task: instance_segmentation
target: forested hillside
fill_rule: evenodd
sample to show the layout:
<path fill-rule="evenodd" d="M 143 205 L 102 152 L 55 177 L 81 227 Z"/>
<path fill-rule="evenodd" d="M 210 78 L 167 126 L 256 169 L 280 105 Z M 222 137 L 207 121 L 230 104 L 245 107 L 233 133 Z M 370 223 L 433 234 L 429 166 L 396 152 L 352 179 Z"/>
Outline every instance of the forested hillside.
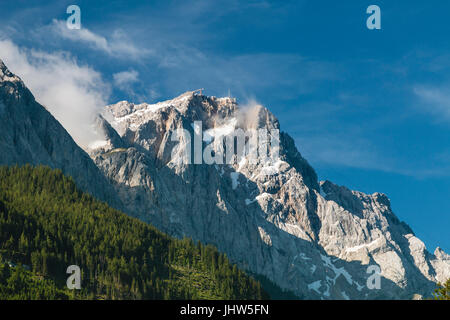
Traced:
<path fill-rule="evenodd" d="M 162 233 L 153 227 L 116 210 L 78 190 L 72 178 L 64 176 L 61 171 L 42 166 L 35 168 L 27 165 L 23 167 L 0 167 L 0 299 L 68 299 L 72 298 L 93 299 L 258 299 L 269 298 L 259 283 L 239 269 L 213 247 L 195 243 L 191 239 L 176 240 Z M 78 265 L 82 271 L 82 290 L 75 292 L 66 289 L 66 270 L 69 265 Z"/>

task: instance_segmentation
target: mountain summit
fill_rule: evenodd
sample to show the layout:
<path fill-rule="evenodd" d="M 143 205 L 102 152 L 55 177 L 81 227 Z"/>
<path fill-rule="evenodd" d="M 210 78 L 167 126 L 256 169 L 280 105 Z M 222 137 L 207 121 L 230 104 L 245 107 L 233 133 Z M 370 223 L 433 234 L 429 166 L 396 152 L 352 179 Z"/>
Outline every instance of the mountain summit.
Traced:
<path fill-rule="evenodd" d="M 98 123 L 106 136 L 104 144 L 89 152 L 97 165 L 114 184 L 119 195 L 129 213 L 177 237 L 188 236 L 216 246 L 242 267 L 256 274 L 262 274 L 283 288 L 292 291 L 300 297 L 314 299 L 410 299 L 416 295 L 429 296 L 438 281 L 444 281 L 450 277 L 450 257 L 438 248 L 432 255 L 407 224 L 400 221 L 392 211 L 388 197 L 380 192 L 369 195 L 340 186 L 328 181 L 318 182 L 316 173 L 296 148 L 293 139 L 285 132 L 279 134 L 279 160 L 274 163 L 253 163 L 246 157 L 231 164 L 185 164 L 172 156 L 179 154 L 180 144 L 170 138 L 175 129 L 183 129 L 193 134 L 195 130 L 194 121 L 201 121 L 203 128 L 203 148 L 212 142 L 216 133 L 227 135 L 235 129 L 280 129 L 279 122 L 269 110 L 258 105 L 241 109 L 233 98 L 209 97 L 190 91 L 176 98 L 156 104 L 135 104 L 125 101 L 105 107 Z M 380 270 L 380 286 L 370 283 Z"/>

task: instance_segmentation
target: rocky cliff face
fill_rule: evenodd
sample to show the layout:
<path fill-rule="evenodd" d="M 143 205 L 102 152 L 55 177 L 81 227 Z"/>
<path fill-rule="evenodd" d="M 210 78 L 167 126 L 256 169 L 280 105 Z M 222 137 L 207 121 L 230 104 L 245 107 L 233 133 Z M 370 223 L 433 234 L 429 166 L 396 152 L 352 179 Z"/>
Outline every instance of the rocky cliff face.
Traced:
<path fill-rule="evenodd" d="M 172 100 L 151 105 L 145 104 L 136 105 L 125 101 L 106 107 L 96 124 L 105 132 L 105 142 L 89 153 L 98 166 L 114 184 L 119 197 L 129 213 L 175 236 L 189 236 L 215 245 L 241 266 L 255 273 L 263 274 L 283 288 L 295 292 L 299 297 L 318 299 L 352 299 L 381 298 L 410 299 L 416 294 L 429 296 L 435 286 L 434 282 L 443 281 L 450 277 L 450 257 L 438 248 L 433 254 L 427 251 L 423 242 L 416 237 L 408 225 L 398 219 L 392 211 L 387 196 L 379 193 L 369 195 L 338 186 L 328 181 L 319 182 L 313 169 L 297 150 L 291 137 L 282 131 L 279 136 L 279 159 L 273 162 L 261 161 L 253 164 L 247 156 L 230 164 L 188 164 L 182 161 L 181 147 L 188 147 L 187 143 L 172 141 L 173 130 L 182 128 L 194 135 L 197 129 L 193 121 L 202 121 L 204 149 L 220 135 L 227 135 L 235 129 L 279 129 L 279 122 L 265 107 L 256 106 L 248 110 L 241 110 L 233 99 L 209 97 L 188 92 Z M 373 275 L 379 266 L 381 273 L 379 290 Z"/>
<path fill-rule="evenodd" d="M 171 141 L 175 129 L 186 129 L 193 135 L 198 131 L 193 121 L 201 121 L 203 128 L 203 149 L 214 143 L 218 136 L 231 134 L 236 128 L 249 129 L 279 129 L 279 121 L 265 108 L 258 106 L 242 111 L 233 99 L 208 97 L 190 92 L 172 100 L 152 105 L 122 102 L 106 107 L 95 123 L 105 136 L 105 141 L 96 141 L 89 152 L 96 165 L 46 109 L 38 103 L 20 79 L 9 71 L 0 60 L 0 164 L 46 164 L 72 176 L 82 189 L 171 234 L 180 237 L 185 235 L 215 245 L 243 267 L 253 272 L 267 276 L 283 288 L 293 291 L 300 297 L 317 299 L 412 298 L 415 294 L 429 295 L 434 287 L 434 282 L 450 279 L 450 256 L 438 248 L 431 254 L 405 223 L 399 221 L 390 208 L 389 198 L 382 194 L 368 195 L 336 185 L 329 181 L 319 182 L 313 169 L 297 150 L 291 137 L 285 133 L 279 133 L 279 159 L 271 162 L 260 159 L 254 164 L 248 156 L 229 164 L 188 164 L 181 161 L 183 148 L 188 146 L 187 142 Z M 380 287 L 373 280 L 373 267 L 381 269 Z"/>
<path fill-rule="evenodd" d="M 35 99 L 20 78 L 9 71 L 0 59 L 0 164 L 4 165 L 23 164 L 28 163 L 36 165 L 41 164 L 60 169 L 66 174 L 72 176 L 79 187 L 101 199 L 109 202 L 117 208 L 121 207 L 114 195 L 114 191 L 107 180 L 90 158 L 88 154 L 78 146 L 67 132 L 53 116 L 41 105 Z"/>

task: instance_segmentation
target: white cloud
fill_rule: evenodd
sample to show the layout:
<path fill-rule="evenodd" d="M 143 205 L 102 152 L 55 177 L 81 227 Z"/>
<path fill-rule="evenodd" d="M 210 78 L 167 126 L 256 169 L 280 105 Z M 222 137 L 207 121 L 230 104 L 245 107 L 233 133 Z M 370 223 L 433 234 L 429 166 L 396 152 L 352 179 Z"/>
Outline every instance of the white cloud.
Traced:
<path fill-rule="evenodd" d="M 138 81 L 139 75 L 139 73 L 135 70 L 132 70 L 128 71 L 124 71 L 113 74 L 113 76 L 114 84 L 119 87 L 122 86 L 130 84 Z"/>
<path fill-rule="evenodd" d="M 95 33 L 84 27 L 78 30 L 74 28 L 74 30 L 67 28 L 66 23 L 63 21 L 54 19 L 49 28 L 49 30 L 58 36 L 68 40 L 85 43 L 92 48 L 103 52 L 111 56 L 118 58 L 123 58 L 137 60 L 152 52 L 151 50 L 137 47 L 126 35 L 122 30 L 118 29 L 114 30 L 109 40 L 105 37 Z"/>
<path fill-rule="evenodd" d="M 153 88 L 144 85 L 140 83 L 139 74 L 136 70 L 132 69 L 127 71 L 123 71 L 113 74 L 113 82 L 114 86 L 123 92 L 127 94 L 128 98 L 135 103 L 146 102 L 151 101 L 148 99 L 153 99 L 158 97 L 157 91 Z"/>
<path fill-rule="evenodd" d="M 428 112 L 437 116 L 441 119 L 450 120 L 450 99 L 449 88 L 443 88 L 445 89 L 420 86 L 414 87 L 414 93 L 426 103 L 421 107 Z"/>
<path fill-rule="evenodd" d="M 49 53 L 33 50 L 22 49 L 9 40 L 0 40 L 0 57 L 11 71 L 21 77 L 27 86 L 35 96 L 37 101 L 44 105 L 66 129 L 80 146 L 85 147 L 91 142 L 102 138 L 95 131 L 92 125 L 93 118 L 103 106 L 107 105 L 110 88 L 108 84 L 104 83 L 100 73 L 87 66 L 80 66 L 75 59 L 66 53 Z"/>

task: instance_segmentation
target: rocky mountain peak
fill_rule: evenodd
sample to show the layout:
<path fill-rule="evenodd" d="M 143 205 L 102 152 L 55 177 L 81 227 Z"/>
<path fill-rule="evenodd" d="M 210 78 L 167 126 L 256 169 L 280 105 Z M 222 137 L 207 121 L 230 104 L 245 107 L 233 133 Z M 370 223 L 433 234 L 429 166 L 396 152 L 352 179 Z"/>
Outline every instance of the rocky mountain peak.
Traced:
<path fill-rule="evenodd" d="M 24 99 L 24 104 L 34 100 L 34 98 L 30 91 L 28 90 L 22 80 L 16 75 L 11 72 L 7 67 L 1 59 L 0 61 L 0 94 L 2 94 L 4 100 L 10 102 L 17 101 L 17 103 L 20 99 Z"/>
<path fill-rule="evenodd" d="M 324 299 L 410 297 L 417 293 L 424 295 L 434 287 L 433 282 L 443 278 L 450 269 L 450 264 L 444 252 L 438 251 L 434 256 L 428 253 L 425 247 L 408 226 L 399 220 L 392 211 L 388 197 L 381 193 L 366 194 L 328 181 L 318 182 L 316 172 L 301 155 L 290 135 L 281 131 L 279 135 L 279 159 L 274 163 L 259 162 L 251 164 L 247 156 L 232 164 L 200 165 L 182 163 L 171 159 L 177 144 L 171 141 L 171 132 L 178 127 L 193 132 L 193 121 L 202 121 L 204 146 L 210 144 L 214 136 L 231 134 L 236 129 L 280 129 L 279 122 L 266 107 L 255 105 L 240 107 L 234 99 L 210 97 L 189 91 L 176 98 L 155 104 L 134 105 L 124 101 L 105 108 L 104 115 L 118 135 L 110 132 L 109 136 L 121 139 L 122 147 L 92 154 L 95 161 L 109 179 L 115 181 L 117 191 L 130 213 L 175 236 L 188 235 L 204 242 L 216 245 L 242 267 L 266 276 L 282 287 L 304 297 Z M 381 268 L 383 290 L 374 291 L 366 287 L 367 269 L 371 264 Z"/>
<path fill-rule="evenodd" d="M 5 80 L 3 79 L 6 74 L 9 74 L 7 75 L 12 76 L 12 74 L 8 69 L 4 63 L 3 60 L 0 59 L 0 77 L 1 81 Z"/>
<path fill-rule="evenodd" d="M 435 250 L 434 255 L 439 259 L 446 260 L 450 260 L 450 255 L 446 253 L 441 249 L 443 248 L 437 247 Z"/>
<path fill-rule="evenodd" d="M 0 58 L 0 83 L 9 83 L 11 84 L 16 83 L 20 83 L 22 87 L 26 87 L 25 86 L 20 78 L 16 75 L 11 72 Z"/>
<path fill-rule="evenodd" d="M 266 128 L 271 129 L 273 128 L 278 129 L 279 125 L 278 121 L 268 109 L 260 105 L 256 105 L 249 107 L 239 108 L 236 99 L 228 97 L 219 97 L 201 95 L 193 91 L 188 91 L 173 99 L 153 104 L 144 103 L 136 104 L 126 101 L 122 101 L 112 105 L 107 106 L 102 114 L 119 132 L 123 133 L 126 128 L 133 130 L 163 114 L 173 112 L 179 115 L 186 121 L 204 121 L 204 129 L 211 129 L 222 125 L 234 119 L 236 128 L 251 129 Z"/>

